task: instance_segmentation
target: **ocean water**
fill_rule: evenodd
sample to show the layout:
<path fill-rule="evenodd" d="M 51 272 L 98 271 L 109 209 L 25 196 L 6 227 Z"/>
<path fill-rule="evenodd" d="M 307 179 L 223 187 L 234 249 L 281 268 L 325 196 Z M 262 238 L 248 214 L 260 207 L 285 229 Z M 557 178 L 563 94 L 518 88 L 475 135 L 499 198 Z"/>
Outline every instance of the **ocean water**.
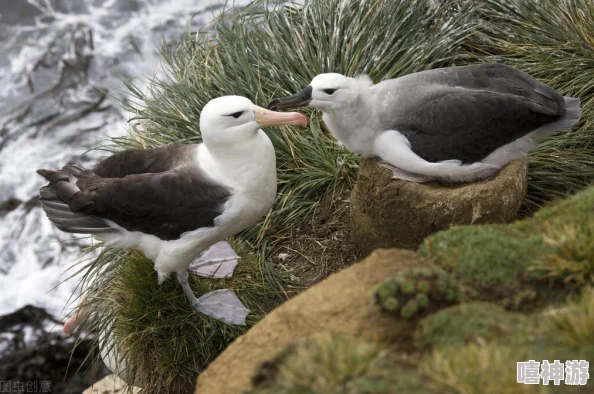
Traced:
<path fill-rule="evenodd" d="M 147 76 L 164 73 L 157 53 L 164 37 L 171 44 L 191 25 L 194 29 L 204 25 L 220 12 L 223 1 L 201 0 L 0 0 L 0 205 L 9 198 L 21 201 L 17 208 L 6 213 L 0 212 L 0 316 L 13 312 L 28 304 L 43 308 L 59 320 L 66 315 L 69 301 L 79 282 L 74 278 L 67 280 L 76 270 L 72 268 L 80 259 L 80 246 L 90 244 L 90 239 L 60 232 L 50 223 L 34 199 L 44 182 L 35 172 L 40 168 L 59 168 L 68 163 L 90 166 L 106 153 L 97 150 L 87 151 L 104 143 L 108 137 L 123 135 L 126 131 L 126 120 L 129 115 L 122 110 L 117 98 L 122 96 L 124 88 L 121 78 L 137 78 L 140 86 Z M 236 6 L 246 2 L 235 1 Z"/>

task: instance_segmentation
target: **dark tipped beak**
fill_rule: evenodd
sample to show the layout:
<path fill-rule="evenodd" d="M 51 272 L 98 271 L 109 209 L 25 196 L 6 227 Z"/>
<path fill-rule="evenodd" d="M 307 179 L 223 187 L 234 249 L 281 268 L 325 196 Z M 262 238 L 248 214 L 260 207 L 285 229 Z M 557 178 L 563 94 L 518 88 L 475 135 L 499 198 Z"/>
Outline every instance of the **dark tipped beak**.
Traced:
<path fill-rule="evenodd" d="M 289 96 L 275 99 L 270 102 L 267 109 L 275 111 L 279 109 L 288 108 L 293 108 L 306 106 L 310 103 L 312 95 L 313 86 L 309 86 L 300 92 L 296 94 Z"/>

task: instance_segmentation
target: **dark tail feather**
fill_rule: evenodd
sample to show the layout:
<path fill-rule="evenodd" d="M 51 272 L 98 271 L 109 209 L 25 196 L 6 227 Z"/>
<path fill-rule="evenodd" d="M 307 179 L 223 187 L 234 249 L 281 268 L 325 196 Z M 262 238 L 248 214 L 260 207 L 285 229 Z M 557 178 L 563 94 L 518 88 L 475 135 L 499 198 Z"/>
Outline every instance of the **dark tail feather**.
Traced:
<path fill-rule="evenodd" d="M 40 189 L 40 197 L 41 199 L 52 200 L 58 199 L 58 198 L 53 188 L 49 186 L 45 186 Z"/>
<path fill-rule="evenodd" d="M 107 222 L 102 218 L 72 209 L 69 204 L 77 193 L 82 191 L 76 185 L 77 178 L 75 176 L 86 170 L 78 166 L 70 165 L 60 170 L 47 170 L 41 169 L 36 172 L 49 181 L 49 184 L 40 189 L 40 202 L 43 209 L 51 222 L 55 224 L 57 228 L 63 231 L 71 233 L 94 234 L 103 234 L 116 232 L 117 230 L 109 226 Z"/>

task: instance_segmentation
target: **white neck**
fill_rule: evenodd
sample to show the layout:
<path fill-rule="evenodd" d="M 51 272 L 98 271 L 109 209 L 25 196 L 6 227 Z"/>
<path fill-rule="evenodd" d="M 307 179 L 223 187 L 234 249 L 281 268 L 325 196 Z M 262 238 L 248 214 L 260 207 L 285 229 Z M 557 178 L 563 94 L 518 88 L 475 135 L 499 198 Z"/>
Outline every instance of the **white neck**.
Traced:
<path fill-rule="evenodd" d="M 222 148 L 207 148 L 205 144 L 201 144 L 198 151 L 199 160 L 202 166 L 210 176 L 244 192 L 256 191 L 262 188 L 270 188 L 273 182 L 276 193 L 276 160 L 273 146 L 269 138 L 262 130 L 258 130 L 254 137 L 234 146 Z"/>
<path fill-rule="evenodd" d="M 323 119 L 330 130 L 341 143 L 348 149 L 365 157 L 369 157 L 373 156 L 373 142 L 376 134 L 375 119 L 373 108 L 369 104 L 367 100 L 361 98 L 337 111 L 331 110 L 324 112 Z"/>

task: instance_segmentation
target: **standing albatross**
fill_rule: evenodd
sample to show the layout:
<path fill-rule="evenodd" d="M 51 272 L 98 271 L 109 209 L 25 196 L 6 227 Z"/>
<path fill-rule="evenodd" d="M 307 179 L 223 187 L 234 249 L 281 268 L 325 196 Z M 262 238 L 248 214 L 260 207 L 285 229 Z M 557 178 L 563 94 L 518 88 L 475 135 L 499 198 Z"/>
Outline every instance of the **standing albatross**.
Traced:
<path fill-rule="evenodd" d="M 218 290 L 196 298 L 188 285 L 188 266 L 206 249 L 252 225 L 272 207 L 277 187 L 275 153 L 271 141 L 259 127 L 277 125 L 307 125 L 307 119 L 302 114 L 273 112 L 256 106 L 246 97 L 226 96 L 211 100 L 202 110 L 200 120 L 203 143 L 192 145 L 174 145 L 152 149 L 123 151 L 105 159 L 89 170 L 68 164 L 61 170 L 38 170 L 50 183 L 40 189 L 41 204 L 48 217 L 61 231 L 91 234 L 109 246 L 124 249 L 139 249 L 153 261 L 161 283 L 174 272 L 194 309 L 227 323 L 244 324 L 248 312 L 231 290 Z"/>
<path fill-rule="evenodd" d="M 332 73 L 317 75 L 308 87 L 296 95 L 275 99 L 269 105 L 269 109 L 291 108 L 306 106 L 321 110 L 325 124 L 344 146 L 366 158 L 379 157 L 393 170 L 395 178 L 418 182 L 441 180 L 456 182 L 481 180 L 493 175 L 509 162 L 526 154 L 554 132 L 571 128 L 580 118 L 580 102 L 578 98 L 565 97 L 527 74 L 508 66 L 499 64 L 476 65 L 436 69 L 415 73 L 374 84 L 365 76 L 354 78 Z"/>

